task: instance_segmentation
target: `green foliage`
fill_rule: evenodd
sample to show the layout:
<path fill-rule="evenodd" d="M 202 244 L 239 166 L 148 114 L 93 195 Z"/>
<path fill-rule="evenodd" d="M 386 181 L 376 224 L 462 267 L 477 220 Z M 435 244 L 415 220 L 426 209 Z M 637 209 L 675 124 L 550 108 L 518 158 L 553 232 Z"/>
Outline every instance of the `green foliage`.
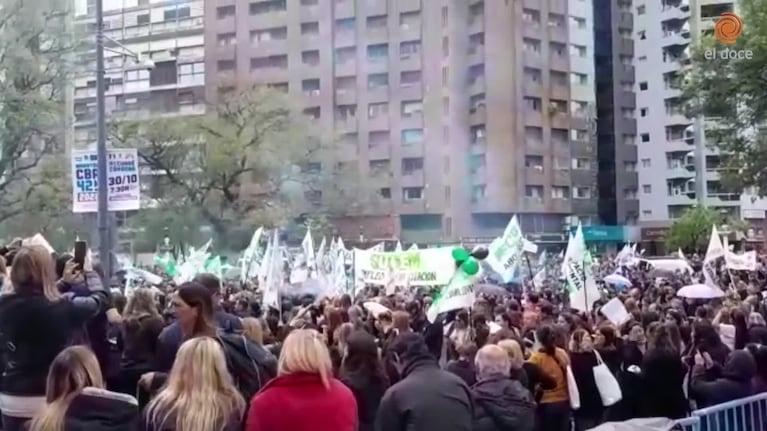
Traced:
<path fill-rule="evenodd" d="M 323 186 L 325 182 L 320 172 L 309 168 L 310 162 L 318 159 L 324 149 L 321 140 L 311 136 L 301 117 L 296 114 L 282 94 L 263 87 L 251 87 L 226 98 L 204 115 L 199 116 L 124 123 L 113 127 L 111 139 L 116 146 L 137 148 L 142 164 L 156 174 L 142 179 L 151 183 L 153 205 L 165 209 L 182 209 L 199 215 L 201 224 L 210 226 L 221 242 L 228 244 L 249 239 L 253 228 L 260 225 L 270 226 L 282 224 L 286 218 L 311 208 L 304 200 L 304 191 Z"/>
<path fill-rule="evenodd" d="M 671 228 L 670 232 L 666 239 L 666 245 L 671 250 L 681 249 L 689 252 L 698 251 L 705 251 L 707 246 L 712 226 L 721 224 L 723 219 L 720 213 L 714 209 L 705 207 L 695 206 L 684 213 L 681 218 L 675 221 Z"/>
<path fill-rule="evenodd" d="M 767 0 L 743 0 L 738 2 L 739 12 L 743 20 L 743 33 L 734 45 L 726 46 L 711 36 L 704 38 L 699 48 L 695 51 L 685 78 L 683 98 L 691 115 L 705 114 L 708 123 L 705 130 L 706 142 L 722 151 L 721 177 L 725 186 L 740 190 L 752 187 L 761 196 L 767 195 L 767 135 L 764 126 L 767 121 L 767 100 L 764 96 L 764 91 L 767 86 Z M 754 53 L 751 59 L 736 59 L 706 58 L 706 51 L 716 49 L 719 54 L 726 48 L 733 50 L 749 50 Z"/>

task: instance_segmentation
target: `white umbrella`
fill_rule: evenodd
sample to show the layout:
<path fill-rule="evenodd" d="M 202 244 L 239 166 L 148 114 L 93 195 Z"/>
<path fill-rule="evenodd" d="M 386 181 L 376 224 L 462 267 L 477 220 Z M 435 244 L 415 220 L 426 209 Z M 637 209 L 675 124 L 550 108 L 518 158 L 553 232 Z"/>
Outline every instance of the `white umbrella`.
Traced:
<path fill-rule="evenodd" d="M 392 312 L 385 306 L 377 302 L 371 301 L 363 303 L 363 307 L 369 312 L 376 318 L 381 314 L 386 313 Z"/>
<path fill-rule="evenodd" d="M 703 284 L 694 284 L 692 285 L 684 286 L 677 292 L 677 296 L 693 299 L 706 299 L 719 298 L 725 296 L 725 294 L 721 289 Z"/>
<path fill-rule="evenodd" d="M 603 281 L 608 284 L 616 285 L 621 286 L 630 286 L 633 284 L 627 278 L 621 275 L 617 274 L 611 274 L 605 277 L 604 277 Z"/>

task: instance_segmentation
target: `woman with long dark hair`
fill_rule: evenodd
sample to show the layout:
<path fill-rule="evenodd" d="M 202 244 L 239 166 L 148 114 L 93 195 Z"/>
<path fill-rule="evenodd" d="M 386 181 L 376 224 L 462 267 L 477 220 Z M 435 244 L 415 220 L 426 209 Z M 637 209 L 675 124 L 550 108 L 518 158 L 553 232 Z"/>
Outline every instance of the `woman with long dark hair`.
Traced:
<path fill-rule="evenodd" d="M 574 331 L 571 337 L 569 349 L 572 370 L 580 395 L 580 408 L 574 412 L 575 425 L 576 431 L 584 431 L 598 426 L 601 422 L 604 411 L 600 394 L 596 384 L 593 369 L 599 364 L 591 335 L 584 329 L 579 328 Z"/>
<path fill-rule="evenodd" d="M 569 430 L 570 409 L 567 385 L 566 368 L 570 363 L 568 355 L 563 349 L 556 347 L 558 335 L 556 329 L 549 325 L 544 325 L 537 328 L 535 333 L 537 340 L 542 346 L 538 351 L 532 353 L 529 361 L 537 366 L 547 375 L 556 381 L 554 389 L 544 390 L 543 395 L 537 407 L 537 422 L 539 429 L 549 431 L 565 431 Z"/>
<path fill-rule="evenodd" d="M 346 353 L 342 362 L 339 378 L 345 385 L 351 389 L 357 402 L 359 425 L 359 431 L 373 431 L 378 407 L 385 392 L 389 385 L 388 378 L 379 355 L 376 341 L 373 336 L 362 330 L 353 331 L 347 338 L 346 345 Z"/>
<path fill-rule="evenodd" d="M 709 322 L 704 320 L 694 322 L 693 326 L 691 350 L 687 351 L 689 356 L 694 356 L 697 352 L 708 353 L 714 362 L 721 367 L 723 367 L 731 350 L 722 342 L 720 337 L 713 325 Z"/>
<path fill-rule="evenodd" d="M 676 324 L 664 323 L 654 328 L 641 367 L 642 384 L 639 399 L 640 416 L 645 417 L 664 417 L 672 419 L 679 419 L 685 417 L 689 408 L 683 389 L 684 378 L 687 370 L 681 359 L 680 350 L 681 341 Z"/>

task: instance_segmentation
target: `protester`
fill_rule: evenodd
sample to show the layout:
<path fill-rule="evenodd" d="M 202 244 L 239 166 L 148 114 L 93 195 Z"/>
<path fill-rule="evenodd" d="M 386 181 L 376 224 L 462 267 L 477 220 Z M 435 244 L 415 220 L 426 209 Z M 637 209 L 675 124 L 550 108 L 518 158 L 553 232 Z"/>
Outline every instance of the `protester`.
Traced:
<path fill-rule="evenodd" d="M 551 389 L 544 390 L 543 395 L 537 407 L 537 419 L 538 429 L 549 431 L 569 431 L 570 413 L 569 396 L 567 390 L 566 367 L 571 365 L 566 351 L 556 346 L 558 335 L 553 327 L 549 325 L 543 325 L 536 330 L 536 337 L 541 346 L 539 350 L 532 353 L 529 361 L 537 366 L 547 375 L 555 381 L 555 386 Z"/>
<path fill-rule="evenodd" d="M 460 377 L 468 386 L 472 386 L 476 381 L 476 371 L 474 361 L 477 350 L 477 345 L 473 342 L 468 342 L 461 345 L 457 348 L 458 358 L 455 360 L 449 361 L 446 367 L 446 370 Z"/>
<path fill-rule="evenodd" d="M 128 395 L 107 391 L 97 359 L 91 350 L 82 346 L 73 346 L 65 349 L 56 356 L 50 367 L 46 383 L 45 406 L 34 417 L 29 427 L 30 431 L 53 431 L 57 430 L 76 431 L 134 431 L 139 423 L 138 403 L 134 398 Z"/>
<path fill-rule="evenodd" d="M 519 382 L 508 377 L 511 366 L 509 358 L 503 348 L 493 345 L 486 345 L 476 354 L 477 382 L 471 389 L 475 403 L 474 431 L 533 431 L 535 424 L 535 404 L 529 391 Z"/>
<path fill-rule="evenodd" d="M 584 431 L 600 425 L 604 412 L 601 397 L 595 379 L 593 370 L 598 364 L 597 354 L 594 349 L 592 337 L 585 329 L 577 329 L 572 334 L 569 347 L 569 357 L 573 374 L 580 396 L 580 407 L 574 413 L 575 427 L 577 431 Z"/>
<path fill-rule="evenodd" d="M 138 381 L 142 375 L 158 369 L 156 361 L 158 354 L 158 338 L 164 326 L 164 322 L 157 308 L 152 291 L 146 288 L 134 289 L 123 313 L 123 319 L 119 333 L 118 342 L 122 348 L 119 375 L 114 390 L 128 394 L 135 394 Z"/>
<path fill-rule="evenodd" d="M 75 296 L 71 293 L 63 294 L 57 289 L 52 256 L 43 248 L 35 246 L 20 247 L 13 258 L 11 275 L 12 291 L 0 297 L 0 347 L 2 351 L 4 369 L 0 383 L 0 402 L 4 431 L 15 431 L 21 429 L 22 424 L 35 415 L 45 405 L 46 381 L 49 367 L 58 353 L 73 341 L 84 336 L 83 327 L 90 319 L 108 307 L 107 295 L 99 277 L 92 269 L 90 259 L 86 259 L 82 272 L 70 262 L 66 271 L 67 280 L 75 280 L 82 274 L 89 293 L 85 296 Z"/>
<path fill-rule="evenodd" d="M 252 342 L 259 345 L 264 345 L 264 338 L 263 327 L 260 321 L 253 317 L 247 317 L 242 319 L 243 332 L 246 337 Z"/>
<path fill-rule="evenodd" d="M 641 392 L 638 397 L 641 417 L 663 417 L 673 419 L 677 419 L 685 417 L 689 409 L 683 388 L 683 384 L 687 370 L 681 359 L 679 335 L 675 325 L 666 323 L 658 325 L 656 330 L 652 334 L 649 341 L 647 351 L 644 356 L 641 368 L 642 378 Z"/>
<path fill-rule="evenodd" d="M 357 330 L 348 335 L 346 354 L 343 359 L 340 371 L 339 379 L 352 390 L 357 404 L 359 431 L 373 431 L 375 423 L 375 418 L 382 398 L 389 385 L 388 379 L 378 352 L 375 337 L 362 330 Z"/>
<path fill-rule="evenodd" d="M 319 333 L 313 330 L 299 329 L 290 333 L 284 343 L 279 361 L 278 376 L 267 384 L 251 401 L 246 430 L 253 431 L 289 430 L 294 431 L 356 431 L 358 422 L 357 404 L 351 390 L 332 376 L 332 366 L 328 350 Z"/>
<path fill-rule="evenodd" d="M 376 418 L 375 431 L 427 430 L 456 431 L 472 431 L 474 412 L 470 390 L 463 380 L 451 373 L 440 369 L 436 360 L 429 350 L 422 335 L 411 332 L 399 335 L 390 348 L 397 369 L 403 379 L 387 390 L 379 408 Z"/>
<path fill-rule="evenodd" d="M 757 368 L 755 360 L 748 350 L 739 350 L 732 353 L 728 358 L 723 369 L 711 358 L 710 354 L 705 352 L 696 354 L 690 391 L 690 398 L 696 402 L 698 409 L 750 396 L 754 393 L 753 380 L 757 374 Z"/>
<path fill-rule="evenodd" d="M 246 403 L 233 383 L 232 378 L 227 369 L 226 359 L 220 344 L 215 339 L 205 336 L 199 336 L 184 342 L 179 349 L 167 382 L 146 408 L 142 420 L 142 431 L 185 431 L 194 430 L 237 431 L 242 429 L 242 422 L 246 407 Z"/>

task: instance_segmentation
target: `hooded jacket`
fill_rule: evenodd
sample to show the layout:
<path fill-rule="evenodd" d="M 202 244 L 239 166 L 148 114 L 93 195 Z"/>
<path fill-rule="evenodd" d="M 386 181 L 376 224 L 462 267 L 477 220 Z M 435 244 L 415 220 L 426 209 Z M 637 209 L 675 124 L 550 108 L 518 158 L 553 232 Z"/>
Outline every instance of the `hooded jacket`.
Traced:
<path fill-rule="evenodd" d="M 475 404 L 474 431 L 532 431 L 535 424 L 535 405 L 529 391 L 518 382 L 502 375 L 495 375 L 479 381 L 471 388 Z"/>
<path fill-rule="evenodd" d="M 70 431 L 134 431 L 138 425 L 140 418 L 137 401 L 131 396 L 92 387 L 85 387 L 82 392 L 73 399 L 68 408 L 65 417 L 65 430 Z"/>
<path fill-rule="evenodd" d="M 751 353 L 745 350 L 739 350 L 731 353 L 727 360 L 723 369 L 715 365 L 711 369 L 703 371 L 699 366 L 694 371 L 689 396 L 697 402 L 698 408 L 702 408 L 747 397 L 753 394 L 752 380 L 756 373 L 756 363 Z"/>
<path fill-rule="evenodd" d="M 473 413 L 474 409 L 470 389 L 460 377 L 439 368 L 436 360 L 429 351 L 421 334 L 408 333 L 399 336 L 394 342 L 391 349 L 405 365 L 402 374 L 402 379 L 386 391 L 379 407 L 376 417 L 376 431 L 413 431 L 428 430 L 451 431 L 471 431 L 473 427 Z"/>

